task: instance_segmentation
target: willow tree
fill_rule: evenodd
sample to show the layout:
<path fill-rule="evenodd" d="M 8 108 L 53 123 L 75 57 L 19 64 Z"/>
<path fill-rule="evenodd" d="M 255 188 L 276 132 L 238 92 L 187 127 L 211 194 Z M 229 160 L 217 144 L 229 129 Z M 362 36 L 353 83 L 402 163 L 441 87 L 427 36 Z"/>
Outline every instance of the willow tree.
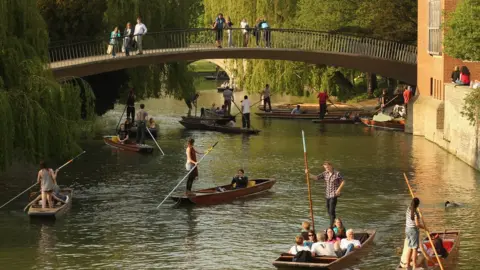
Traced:
<path fill-rule="evenodd" d="M 34 0 L 8 0 L 0 2 L 0 113 L 2 117 L 0 124 L 0 132 L 2 139 L 0 146 L 0 168 L 4 169 L 15 159 L 32 162 L 45 157 L 64 158 L 79 150 L 78 140 L 82 126 L 86 123 L 82 118 L 82 111 L 87 121 L 92 119 L 92 102 L 94 98 L 91 91 L 87 87 L 83 89 L 73 84 L 61 85 L 54 80 L 52 74 L 46 67 L 46 62 L 48 54 L 48 34 L 46 25 L 37 8 Z"/>

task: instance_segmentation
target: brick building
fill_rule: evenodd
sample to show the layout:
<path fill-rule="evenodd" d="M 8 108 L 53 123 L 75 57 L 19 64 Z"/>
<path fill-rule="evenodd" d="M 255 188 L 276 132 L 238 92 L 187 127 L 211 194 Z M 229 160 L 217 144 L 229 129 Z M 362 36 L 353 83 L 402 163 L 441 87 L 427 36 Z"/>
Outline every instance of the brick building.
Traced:
<path fill-rule="evenodd" d="M 451 82 L 451 73 L 455 66 L 467 66 L 471 73 L 471 80 L 480 80 L 480 62 L 466 62 L 450 57 L 442 52 L 442 43 L 443 33 L 441 29 L 443 22 L 443 14 L 453 11 L 460 0 L 418 0 L 418 52 L 417 61 L 418 65 L 417 72 L 417 87 L 421 95 L 430 96 L 439 100 L 445 100 L 445 84 Z"/>

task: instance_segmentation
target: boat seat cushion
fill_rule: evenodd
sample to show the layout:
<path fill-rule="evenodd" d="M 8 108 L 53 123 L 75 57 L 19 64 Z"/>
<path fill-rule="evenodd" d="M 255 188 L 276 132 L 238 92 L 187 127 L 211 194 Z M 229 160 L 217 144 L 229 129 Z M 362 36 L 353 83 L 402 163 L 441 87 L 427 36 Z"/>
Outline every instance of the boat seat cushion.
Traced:
<path fill-rule="evenodd" d="M 248 181 L 247 187 L 252 187 L 256 185 L 256 182 L 254 181 Z"/>
<path fill-rule="evenodd" d="M 443 240 L 443 247 L 448 251 L 446 252 L 450 252 L 452 250 L 454 243 L 453 241 L 447 240 Z M 425 246 L 429 249 L 431 248 L 431 243 L 429 241 L 425 241 L 427 242 L 424 242 Z"/>
<path fill-rule="evenodd" d="M 119 140 L 118 136 L 114 136 L 111 138 L 112 142 L 117 143 L 119 142 Z"/>

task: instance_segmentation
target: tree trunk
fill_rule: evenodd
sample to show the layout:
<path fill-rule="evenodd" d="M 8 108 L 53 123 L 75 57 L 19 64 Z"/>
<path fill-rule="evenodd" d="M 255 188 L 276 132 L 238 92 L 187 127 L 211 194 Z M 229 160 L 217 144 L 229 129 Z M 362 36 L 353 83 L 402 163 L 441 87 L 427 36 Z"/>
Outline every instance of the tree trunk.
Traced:
<path fill-rule="evenodd" d="M 373 97 L 373 92 L 377 87 L 377 81 L 376 74 L 370 73 L 366 73 L 367 88 L 367 92 L 369 97 Z"/>

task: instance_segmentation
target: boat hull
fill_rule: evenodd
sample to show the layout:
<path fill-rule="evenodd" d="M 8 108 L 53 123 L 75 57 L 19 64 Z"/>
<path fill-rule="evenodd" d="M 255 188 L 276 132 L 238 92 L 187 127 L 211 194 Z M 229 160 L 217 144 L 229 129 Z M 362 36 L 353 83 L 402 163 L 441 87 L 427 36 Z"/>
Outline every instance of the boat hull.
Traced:
<path fill-rule="evenodd" d="M 183 204 L 208 205 L 212 205 L 232 202 L 237 199 L 261 193 L 270 190 L 277 181 L 274 179 L 255 179 L 249 181 L 254 181 L 257 183 L 255 185 L 250 187 L 238 189 L 233 189 L 231 185 L 227 185 L 206 189 L 194 191 L 192 195 L 179 195 L 170 197 L 176 202 Z M 221 187 L 227 190 L 223 192 L 218 192 L 217 189 Z"/>
<path fill-rule="evenodd" d="M 104 141 L 107 145 L 120 149 L 128 151 L 143 153 L 152 153 L 154 149 L 152 146 L 143 144 L 144 145 L 136 144 L 123 144 L 112 141 L 113 136 L 104 136 Z"/>
<path fill-rule="evenodd" d="M 73 198 L 73 190 L 69 188 L 63 188 L 62 190 L 61 188 L 61 193 L 69 196 L 69 199 L 66 204 L 63 204 L 57 207 L 51 208 L 42 208 L 36 203 L 32 204 L 28 209 L 28 216 L 31 218 L 58 218 L 64 215 L 71 207 L 72 202 Z"/>
<path fill-rule="evenodd" d="M 356 123 L 356 121 L 351 119 L 342 120 L 340 119 L 330 119 L 327 118 L 323 119 L 318 119 L 312 120 L 313 123 L 322 124 L 352 124 Z"/>
<path fill-rule="evenodd" d="M 188 117 L 182 116 L 182 121 L 195 122 L 208 121 L 212 121 L 219 125 L 224 125 L 228 123 L 230 121 L 235 119 L 235 116 L 231 116 L 223 117 L 220 116 L 215 118 L 211 117 L 204 118 L 200 117 L 192 117 L 194 116 Z"/>
<path fill-rule="evenodd" d="M 367 255 L 371 251 L 374 238 L 376 234 L 376 231 L 372 229 L 354 229 L 355 238 L 367 237 L 366 240 L 362 242 L 362 246 L 360 249 L 356 249 L 352 252 L 347 255 L 340 258 L 323 256 L 314 258 L 314 262 L 306 263 L 292 262 L 294 256 L 289 254 L 283 254 L 272 263 L 277 269 L 319 269 L 340 270 L 348 268 L 361 262 L 361 259 Z"/>
<path fill-rule="evenodd" d="M 361 118 L 361 122 L 366 125 L 370 127 L 380 128 L 384 129 L 400 131 L 404 131 L 405 129 L 405 122 L 404 120 L 396 121 L 392 121 L 380 122 L 365 118 Z"/>
<path fill-rule="evenodd" d="M 230 127 L 218 125 L 214 124 L 213 121 L 209 120 L 197 121 L 185 121 L 183 120 L 178 122 L 182 124 L 185 128 L 195 130 L 217 131 L 218 132 L 233 134 L 247 134 L 254 135 L 259 133 L 260 131 L 259 130 L 251 129 L 244 129 L 237 127 Z"/>

